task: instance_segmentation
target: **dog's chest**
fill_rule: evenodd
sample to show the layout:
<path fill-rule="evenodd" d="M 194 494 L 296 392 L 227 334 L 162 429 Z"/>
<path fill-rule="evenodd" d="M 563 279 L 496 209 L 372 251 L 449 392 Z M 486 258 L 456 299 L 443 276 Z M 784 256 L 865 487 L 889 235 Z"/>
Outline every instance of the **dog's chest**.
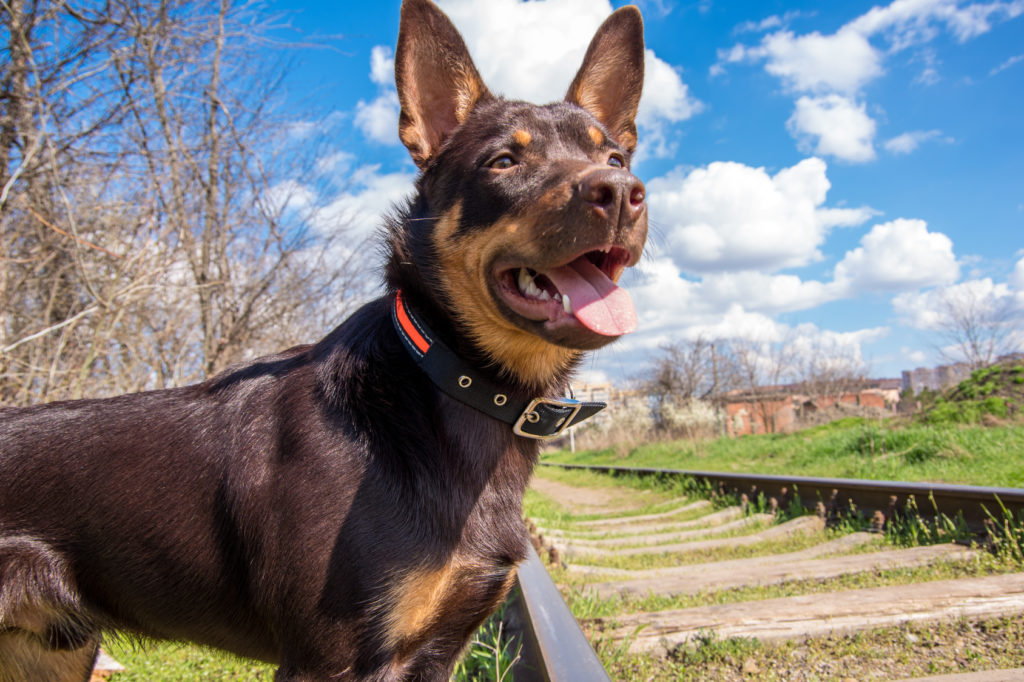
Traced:
<path fill-rule="evenodd" d="M 497 495 L 489 486 L 467 517 L 458 543 L 440 557 L 435 552 L 433 560 L 403 569 L 389 583 L 383 596 L 382 628 L 387 646 L 399 652 L 431 634 L 446 630 L 454 634 L 465 629 L 467 634 L 505 598 L 514 580 L 516 564 L 525 556 L 526 532 L 521 517 L 521 490 L 515 499 L 501 499 L 515 495 Z"/>

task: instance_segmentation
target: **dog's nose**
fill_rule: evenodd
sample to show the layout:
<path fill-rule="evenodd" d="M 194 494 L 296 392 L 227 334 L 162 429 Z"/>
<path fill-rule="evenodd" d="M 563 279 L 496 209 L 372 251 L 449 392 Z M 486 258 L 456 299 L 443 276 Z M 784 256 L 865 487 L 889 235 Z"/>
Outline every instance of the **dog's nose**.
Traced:
<path fill-rule="evenodd" d="M 636 221 L 645 208 L 645 189 L 643 183 L 628 171 L 608 168 L 590 172 L 582 179 L 579 188 L 581 198 L 603 219 L 615 218 L 621 211 L 619 218 L 631 222 Z"/>

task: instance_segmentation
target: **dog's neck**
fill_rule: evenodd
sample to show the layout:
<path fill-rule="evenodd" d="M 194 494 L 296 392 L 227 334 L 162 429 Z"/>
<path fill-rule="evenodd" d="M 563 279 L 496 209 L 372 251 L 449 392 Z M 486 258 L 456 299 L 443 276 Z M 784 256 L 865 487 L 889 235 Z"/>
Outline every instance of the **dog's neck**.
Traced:
<path fill-rule="evenodd" d="M 567 429 L 589 418 L 606 407 L 606 403 L 578 401 L 572 398 L 555 397 L 544 395 L 522 399 L 512 394 L 504 384 L 496 384 L 453 352 L 409 306 L 400 290 L 394 294 L 390 307 L 393 326 L 404 346 L 416 363 L 439 389 L 451 397 L 497 420 L 509 424 L 515 434 L 524 438 L 543 439 L 558 437 Z"/>

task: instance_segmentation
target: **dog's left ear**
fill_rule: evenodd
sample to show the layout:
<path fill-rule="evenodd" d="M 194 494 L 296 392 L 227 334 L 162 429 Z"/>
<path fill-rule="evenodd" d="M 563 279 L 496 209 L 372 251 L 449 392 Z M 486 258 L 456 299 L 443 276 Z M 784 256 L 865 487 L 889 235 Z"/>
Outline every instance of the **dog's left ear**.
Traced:
<path fill-rule="evenodd" d="M 567 92 L 566 101 L 577 104 L 589 112 L 603 124 L 617 142 L 631 152 L 636 148 L 637 134 L 635 121 L 644 79 L 644 46 L 642 17 L 636 6 L 627 6 L 619 9 L 605 20 L 590 43 L 582 65 Z"/>
<path fill-rule="evenodd" d="M 395 65 L 396 87 L 401 105 L 399 135 L 418 167 L 425 168 L 447 138 L 466 118 L 476 103 L 491 96 L 475 67 L 463 40 L 449 18 L 429 0 L 404 0 L 401 10 L 400 28 L 396 50 Z"/>

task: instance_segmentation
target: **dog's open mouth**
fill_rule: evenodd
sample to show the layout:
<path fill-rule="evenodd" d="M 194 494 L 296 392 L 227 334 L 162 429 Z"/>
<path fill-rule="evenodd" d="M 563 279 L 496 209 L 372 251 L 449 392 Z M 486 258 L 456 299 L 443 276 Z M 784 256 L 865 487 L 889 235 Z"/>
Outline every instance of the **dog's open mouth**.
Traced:
<path fill-rule="evenodd" d="M 630 259 L 628 250 L 620 247 L 609 247 L 590 251 L 562 265 L 539 270 L 528 267 L 511 268 L 501 272 L 498 281 L 500 295 L 513 311 L 530 320 L 556 322 L 574 319 L 591 331 L 606 336 L 618 336 L 634 331 L 637 327 L 637 315 L 629 295 L 614 283 Z"/>

